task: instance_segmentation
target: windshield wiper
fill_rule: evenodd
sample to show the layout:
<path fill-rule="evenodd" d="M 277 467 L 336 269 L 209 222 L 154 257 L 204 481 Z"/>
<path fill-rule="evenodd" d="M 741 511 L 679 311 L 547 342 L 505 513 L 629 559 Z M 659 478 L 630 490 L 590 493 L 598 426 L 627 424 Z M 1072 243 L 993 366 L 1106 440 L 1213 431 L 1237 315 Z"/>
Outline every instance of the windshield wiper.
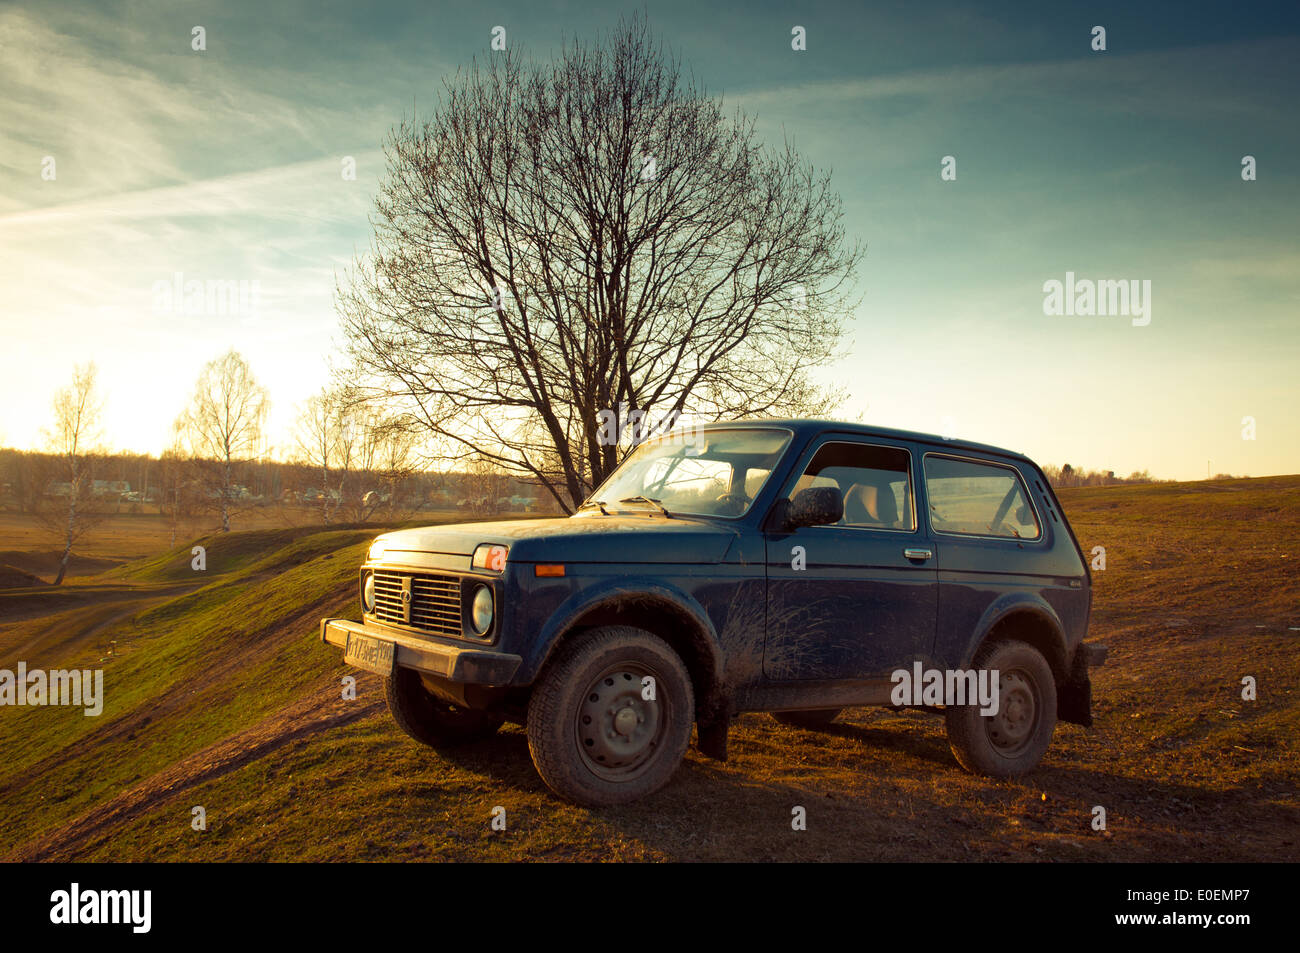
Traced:
<path fill-rule="evenodd" d="M 641 502 L 648 503 L 661 511 L 665 517 L 671 518 L 669 511 L 663 506 L 659 500 L 656 500 L 643 495 L 638 495 L 625 498 L 619 500 L 620 503 L 630 503 Z"/>
<path fill-rule="evenodd" d="M 599 508 L 602 514 L 608 516 L 609 512 L 605 508 L 604 501 L 588 500 L 581 504 L 578 508 L 578 512 L 587 507 L 594 506 Z"/>

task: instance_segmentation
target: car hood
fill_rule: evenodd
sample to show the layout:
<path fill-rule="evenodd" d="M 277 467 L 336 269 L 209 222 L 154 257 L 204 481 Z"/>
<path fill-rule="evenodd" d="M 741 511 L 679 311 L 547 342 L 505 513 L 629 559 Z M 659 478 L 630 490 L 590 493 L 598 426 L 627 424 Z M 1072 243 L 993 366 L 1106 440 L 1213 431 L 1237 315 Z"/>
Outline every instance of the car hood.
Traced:
<path fill-rule="evenodd" d="M 678 517 L 586 514 L 570 518 L 532 519 L 443 525 L 408 529 L 387 533 L 378 538 L 387 552 L 404 552 L 470 555 L 480 543 L 498 543 L 508 546 L 510 562 L 633 563 L 720 563 L 738 533 L 735 529 L 706 520 Z"/>

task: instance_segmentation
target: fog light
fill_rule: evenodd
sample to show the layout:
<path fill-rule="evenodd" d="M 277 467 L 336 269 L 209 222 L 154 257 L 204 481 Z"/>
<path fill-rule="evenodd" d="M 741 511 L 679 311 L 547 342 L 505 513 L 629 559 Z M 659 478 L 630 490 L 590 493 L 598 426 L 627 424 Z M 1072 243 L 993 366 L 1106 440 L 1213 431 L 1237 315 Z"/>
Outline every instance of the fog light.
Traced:
<path fill-rule="evenodd" d="M 481 636 L 486 633 L 492 624 L 493 614 L 493 600 L 491 590 L 485 586 L 479 586 L 472 601 L 471 618 L 471 624 L 476 634 Z"/>
<path fill-rule="evenodd" d="M 374 611 L 375 607 L 375 579 L 373 573 L 367 572 L 363 582 L 363 607 L 366 613 L 370 613 Z"/>

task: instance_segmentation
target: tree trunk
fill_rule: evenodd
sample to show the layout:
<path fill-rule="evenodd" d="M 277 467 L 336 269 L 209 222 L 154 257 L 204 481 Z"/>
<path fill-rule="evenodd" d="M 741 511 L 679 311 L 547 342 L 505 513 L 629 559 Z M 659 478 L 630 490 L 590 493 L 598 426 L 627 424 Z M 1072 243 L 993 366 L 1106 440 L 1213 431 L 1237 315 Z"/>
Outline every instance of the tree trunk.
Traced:
<path fill-rule="evenodd" d="M 328 467 L 323 464 L 321 474 L 321 490 L 322 494 L 321 503 L 321 510 L 323 523 L 327 525 L 331 522 L 328 493 L 330 486 L 329 482 Z"/>
<path fill-rule="evenodd" d="M 57 576 L 53 584 L 60 585 L 65 576 L 73 545 L 76 520 L 76 506 L 77 494 L 80 489 L 80 480 L 75 477 L 71 487 L 65 547 L 60 562 Z"/>
<path fill-rule="evenodd" d="M 69 543 L 65 548 L 61 558 L 57 575 L 53 583 L 56 586 L 61 584 L 65 576 L 70 559 L 71 551 L 71 544 Z"/>
<path fill-rule="evenodd" d="M 171 536 L 171 547 L 174 548 L 176 544 L 177 527 L 179 520 L 179 488 L 175 487 L 173 491 L 173 502 L 169 516 L 169 520 Z M 165 507 L 165 490 L 164 488 L 163 504 Z"/>
<path fill-rule="evenodd" d="M 231 468 L 229 455 L 225 457 L 224 470 L 224 479 L 223 483 L 221 508 L 222 512 L 222 532 L 229 532 L 230 528 L 229 517 L 229 506 L 231 482 Z"/>

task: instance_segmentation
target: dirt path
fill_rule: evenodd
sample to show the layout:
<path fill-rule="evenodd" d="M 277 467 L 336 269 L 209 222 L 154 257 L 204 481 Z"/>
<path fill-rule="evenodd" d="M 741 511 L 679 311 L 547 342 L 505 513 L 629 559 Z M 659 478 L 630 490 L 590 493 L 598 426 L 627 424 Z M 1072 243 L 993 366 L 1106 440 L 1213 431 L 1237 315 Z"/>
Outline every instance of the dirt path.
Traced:
<path fill-rule="evenodd" d="M 6 625 L 0 632 L 0 640 L 10 626 L 37 619 L 53 619 L 78 611 L 88 613 L 100 610 L 107 605 L 124 603 L 135 607 L 131 611 L 139 611 L 141 605 L 156 601 L 162 601 L 193 592 L 210 581 L 199 583 L 141 586 L 123 585 L 104 585 L 73 587 L 64 590 L 42 589 L 3 593 L 4 598 L 0 605 Z"/>
<path fill-rule="evenodd" d="M 305 695 L 262 721 L 193 754 L 90 809 L 69 822 L 30 841 L 0 860 L 5 862 L 24 861 L 68 860 L 76 857 L 114 829 L 165 801 L 261 758 L 294 741 L 375 714 L 383 708 L 383 701 L 345 701 L 340 698 L 337 679 L 331 675 L 311 684 Z M 374 699 L 377 692 L 370 691 L 361 696 Z"/>
<path fill-rule="evenodd" d="M 26 661 L 30 666 L 39 661 L 41 656 L 56 650 L 61 654 L 66 655 L 79 648 L 100 632 L 128 618 L 178 596 L 187 594 L 199 588 L 198 583 L 150 590 L 145 594 L 126 595 L 124 599 L 114 599 L 76 608 L 51 619 L 50 624 L 34 635 L 12 649 L 5 649 L 0 656 L 0 667 L 12 668 L 18 660 Z M 5 636 L 0 630 L 0 641 Z M 111 606 L 115 611 L 106 611 Z"/>

